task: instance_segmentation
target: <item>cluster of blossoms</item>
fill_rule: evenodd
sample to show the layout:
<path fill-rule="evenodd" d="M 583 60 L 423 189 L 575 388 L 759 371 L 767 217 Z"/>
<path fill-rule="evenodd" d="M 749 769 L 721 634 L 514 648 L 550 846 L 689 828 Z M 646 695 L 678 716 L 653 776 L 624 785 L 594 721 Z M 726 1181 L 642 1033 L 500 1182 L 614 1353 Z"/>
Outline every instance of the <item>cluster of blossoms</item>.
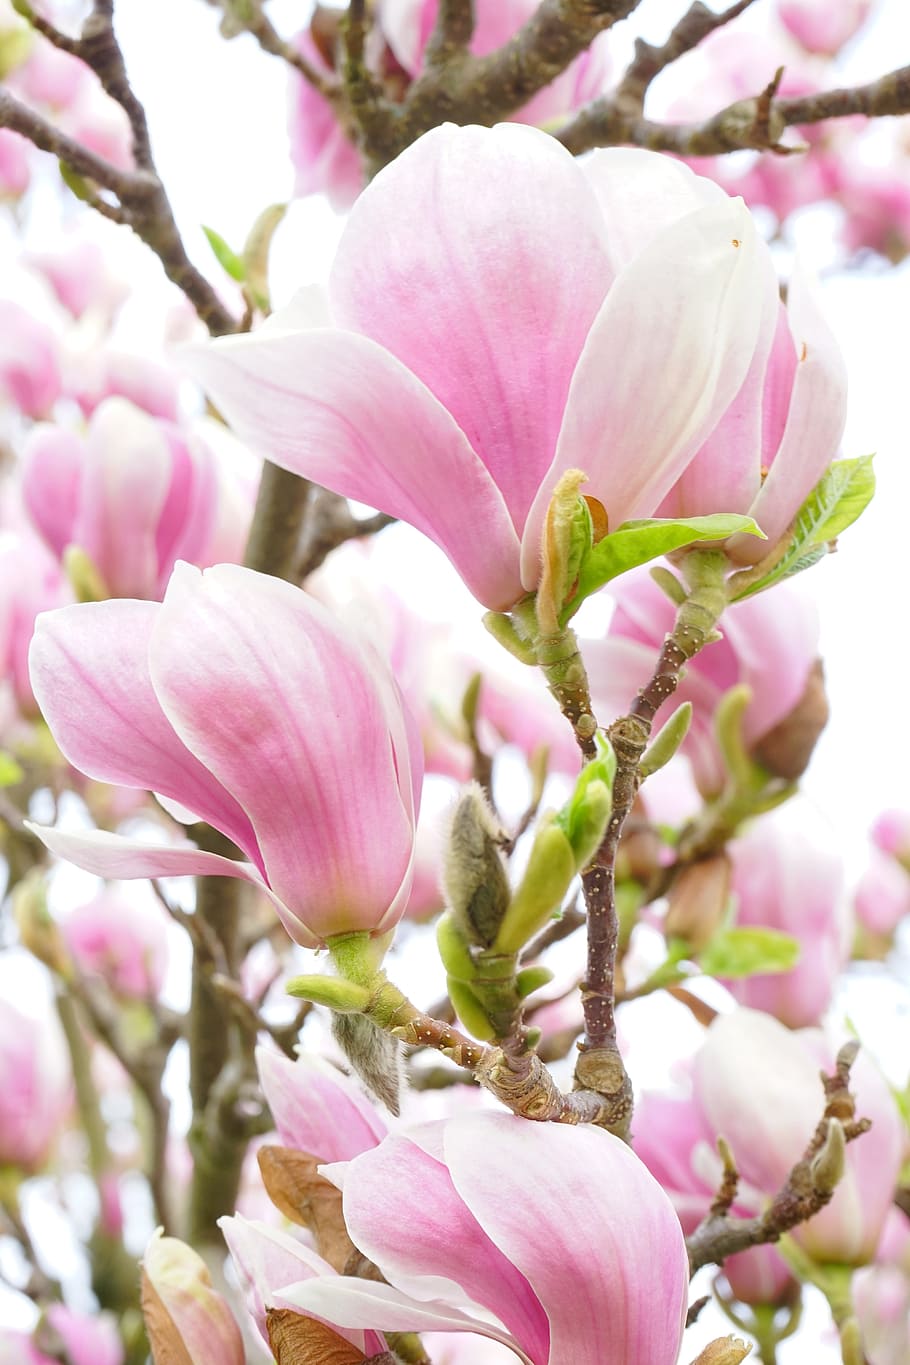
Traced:
<path fill-rule="evenodd" d="M 291 114 L 298 187 L 352 205 L 325 291 L 308 288 L 257 326 L 152 362 L 116 347 L 121 291 L 92 246 L 24 261 L 57 329 L 11 299 L 0 302 L 0 423 L 13 457 L 0 482 L 0 846 L 20 948 L 42 963 L 62 1026 L 0 1006 L 0 1228 L 30 1258 L 29 1202 L 51 1174 L 67 1200 L 85 1150 L 94 1189 L 91 1242 L 99 1316 L 37 1259 L 22 1288 L 43 1310 L 32 1331 L 0 1328 L 0 1362 L 133 1365 L 140 1303 L 155 1365 L 433 1360 L 451 1365 L 687 1365 L 691 1270 L 718 1264 L 717 1292 L 769 1361 L 794 1324 L 803 1283 L 828 1295 L 845 1362 L 899 1365 L 910 1344 L 910 1222 L 896 1202 L 910 1153 L 906 1113 L 867 1050 L 843 1044 L 837 995 L 851 958 L 885 958 L 910 911 L 910 824 L 896 811 L 876 823 L 872 866 L 851 894 L 841 856 L 773 811 L 793 797 L 827 717 L 816 608 L 791 576 L 819 557 L 868 500 L 864 461 L 837 461 L 846 415 L 845 365 L 804 270 L 794 267 L 782 300 L 774 257 L 724 172 L 625 146 L 575 158 L 543 129 L 609 88 L 606 35 L 505 124 L 432 128 L 364 187 L 361 163 L 326 94 L 300 81 Z M 415 528 L 436 545 L 525 669 L 523 678 L 452 642 L 390 587 L 370 550 L 338 551 L 320 573 L 273 576 L 243 565 L 254 501 L 216 426 L 190 416 L 204 396 L 255 457 Z M 0 9 L 0 61 L 13 89 L 115 165 L 131 166 L 128 138 L 104 143 L 77 122 L 96 92 L 90 70 Z M 403 95 L 430 65 L 438 2 L 377 0 L 365 69 Z M 620 1048 L 661 992 L 696 1040 L 668 1088 L 611 1089 L 591 1060 L 623 1070 Z M 871 7 L 779 0 L 779 21 L 807 52 L 832 57 L 858 32 Z M 393 934 L 402 919 L 434 920 L 449 999 L 435 1018 L 392 984 L 420 925 Z M 478 0 L 472 52 L 497 50 L 538 7 Z M 345 49 L 336 13 L 319 6 L 298 50 L 328 77 Z M 543 955 L 571 930 L 583 898 L 591 931 L 586 975 L 576 955 L 558 982 Z M 171 1056 L 187 1040 L 194 1118 L 187 1132 L 170 1115 Z M 46 851 L 105 882 L 79 899 Z M 738 1365 L 746 1347 L 716 1340 L 692 1365 Z M 726 63 L 731 100 L 752 91 L 761 53 L 745 72 Z M 190 940 L 195 955 L 189 1008 L 172 985 Z M 522 768 L 524 809 L 513 815 L 505 764 Z M 437 1049 L 463 1070 L 431 1067 L 400 1045 Z M 139 1228 L 147 1244 L 139 1291 L 127 1252 Z M 144 1173 L 158 1232 L 130 1188 L 138 1168 Z M 574 1090 L 558 1070 L 581 1037 Z M 19 147 L 0 130 L 0 179 Z M 277 981 L 305 1003 L 291 1024 Z M 672 694 L 676 709 L 661 732 L 650 722 Z M 327 970 L 293 975 L 316 949 Z M 191 913 L 179 881 L 199 879 Z M 444 792 L 445 820 L 424 798 Z M 421 1111 L 419 1090 L 444 1090 Z"/>

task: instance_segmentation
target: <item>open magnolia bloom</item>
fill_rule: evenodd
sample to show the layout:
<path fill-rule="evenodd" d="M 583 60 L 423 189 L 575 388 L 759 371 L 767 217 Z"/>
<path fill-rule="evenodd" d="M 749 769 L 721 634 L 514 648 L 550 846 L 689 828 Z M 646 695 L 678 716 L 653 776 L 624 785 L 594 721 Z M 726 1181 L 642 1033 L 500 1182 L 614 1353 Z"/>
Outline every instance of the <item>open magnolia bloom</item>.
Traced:
<path fill-rule="evenodd" d="M 302 1311 L 339 1327 L 476 1333 L 506 1344 L 529 1365 L 675 1365 L 685 1323 L 689 1265 L 681 1229 L 670 1200 L 625 1143 L 596 1127 L 537 1123 L 501 1113 L 474 1113 L 393 1133 L 349 1162 L 321 1168 L 342 1190 L 346 1229 L 359 1250 L 379 1267 L 387 1283 L 343 1276 L 313 1276 L 298 1284 L 272 1285 L 272 1304 Z"/>
<path fill-rule="evenodd" d="M 265 887 L 292 939 L 313 947 L 335 933 L 389 930 L 405 910 L 412 878 L 414 834 L 422 773 L 420 744 L 389 668 L 302 591 L 280 580 L 229 564 L 204 571 L 179 563 L 161 604 L 128 600 L 76 605 L 40 616 L 30 653 L 31 678 L 40 707 L 60 747 L 71 764 L 95 779 L 151 790 L 180 806 L 179 818 L 204 820 L 234 843 L 250 860 L 248 864 L 191 846 L 151 845 L 98 831 L 86 834 L 34 827 L 51 851 L 100 876 L 126 878 L 208 874 L 242 878 Z"/>
<path fill-rule="evenodd" d="M 230 337 L 185 351 L 188 366 L 244 442 L 279 465 L 411 523 L 441 546 L 478 600 L 503 611 L 539 585 L 542 525 L 555 486 L 566 470 L 581 469 L 589 478 L 584 491 L 604 505 L 611 528 L 653 512 L 741 388 L 776 284 L 769 257 L 743 204 L 669 158 L 636 149 L 604 149 L 578 162 L 548 135 L 528 127 L 505 123 L 491 129 L 447 125 L 425 134 L 376 177 L 351 211 L 329 280 L 329 313 L 301 297 L 252 335 Z"/>

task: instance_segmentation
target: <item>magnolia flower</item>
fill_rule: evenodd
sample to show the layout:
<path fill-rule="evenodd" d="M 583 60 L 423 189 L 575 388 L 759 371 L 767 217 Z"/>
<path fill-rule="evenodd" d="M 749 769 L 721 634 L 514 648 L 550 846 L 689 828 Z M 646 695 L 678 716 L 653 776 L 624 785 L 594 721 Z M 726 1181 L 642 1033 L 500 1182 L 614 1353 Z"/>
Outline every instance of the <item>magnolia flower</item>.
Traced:
<path fill-rule="evenodd" d="M 846 371 L 843 357 L 799 267 L 791 275 L 786 306 L 769 290 L 759 338 L 745 383 L 711 434 L 682 472 L 658 510 L 666 518 L 705 515 L 720 509 L 749 515 L 757 520 L 768 539 L 765 543 L 752 536 L 735 536 L 727 549 L 744 563 L 764 558 L 787 532 L 800 507 L 836 455 L 846 419 Z"/>
<path fill-rule="evenodd" d="M 60 395 L 61 383 L 57 342 L 50 329 L 14 301 L 0 299 L 0 400 L 9 401 L 28 417 L 39 418 L 46 415 Z"/>
<path fill-rule="evenodd" d="M 830 1070 L 834 1057 L 830 1044 L 817 1029 L 794 1033 L 766 1014 L 743 1008 L 715 1020 L 694 1063 L 695 1098 L 709 1130 L 728 1139 L 744 1182 L 770 1198 L 780 1189 L 803 1154 L 819 1120 L 824 1103 L 819 1068 Z M 815 1261 L 862 1265 L 873 1258 L 896 1189 L 906 1144 L 905 1127 L 888 1085 L 868 1056 L 861 1051 L 851 1071 L 851 1088 L 857 1099 L 857 1117 L 869 1117 L 873 1127 L 846 1148 L 845 1173 L 827 1206 L 811 1220 L 794 1228 L 792 1235 Z"/>
<path fill-rule="evenodd" d="M 675 1365 L 687 1309 L 688 1265 L 681 1229 L 669 1200 L 628 1146 L 599 1128 L 534 1123 L 502 1113 L 481 1112 L 396 1132 L 348 1163 L 322 1168 L 342 1189 L 345 1222 L 355 1246 L 379 1268 L 387 1283 L 327 1275 L 274 1288 L 273 1300 L 344 1328 L 473 1332 L 508 1345 L 525 1365 Z"/>
<path fill-rule="evenodd" d="M 264 1094 L 282 1144 L 330 1162 L 345 1161 L 378 1144 L 387 1133 L 387 1126 L 377 1110 L 361 1093 L 355 1083 L 324 1059 L 304 1053 L 294 1062 L 271 1048 L 259 1047 L 256 1053 L 257 1067 Z"/>
<path fill-rule="evenodd" d="M 250 337 L 233 337 L 186 351 L 189 366 L 244 441 L 280 465 L 412 523 L 442 547 L 479 601 L 503 611 L 538 585 L 542 526 L 554 487 L 565 470 L 581 467 L 590 479 L 585 491 L 602 503 L 614 528 L 628 518 L 651 515 L 738 391 L 750 365 L 772 278 L 745 206 L 667 157 L 632 149 L 609 149 L 577 162 L 552 138 L 531 128 L 506 123 L 491 129 L 447 125 L 427 133 L 380 173 L 355 203 L 329 281 L 329 316 L 303 297 Z"/>
<path fill-rule="evenodd" d="M 778 0 L 777 6 L 779 17 L 791 35 L 809 52 L 833 56 L 856 34 L 866 21 L 872 9 L 873 0 L 840 0 L 836 5 L 827 0 Z"/>
<path fill-rule="evenodd" d="M 689 757 L 700 790 L 707 795 L 716 793 L 724 785 L 725 773 L 713 728 L 714 713 L 725 692 L 736 684 L 747 684 L 752 694 L 742 722 L 744 742 L 761 762 L 763 743 L 803 700 L 811 681 L 818 653 L 819 626 L 817 610 L 812 600 L 794 585 L 784 583 L 726 609 L 719 626 L 724 638 L 709 644 L 690 661 L 675 695 L 676 702 L 690 701 L 694 707 L 691 726 L 682 750 Z M 606 636 L 601 640 L 585 640 L 584 650 L 596 712 L 605 720 L 624 714 L 643 680 L 652 674 L 664 639 L 673 627 L 676 609 L 645 568 L 625 575 L 615 587 L 617 604 Z"/>
<path fill-rule="evenodd" d="M 901 921 L 910 913 L 910 876 L 902 863 L 884 853 L 878 848 L 872 847 L 869 852 L 869 861 L 860 878 L 854 894 L 854 907 L 859 924 L 871 934 L 886 941 L 890 940 Z"/>
<path fill-rule="evenodd" d="M 214 1289 L 208 1267 L 196 1251 L 176 1238 L 162 1236 L 160 1228 L 147 1247 L 142 1262 L 141 1295 L 142 1308 L 154 1358 L 163 1361 L 191 1361 L 195 1365 L 245 1365 L 246 1355 L 240 1330 L 225 1299 Z"/>
<path fill-rule="evenodd" d="M 59 559 L 72 544 L 86 553 L 108 595 L 154 599 L 162 597 L 177 559 L 205 566 L 214 562 L 214 548 L 229 558 L 219 524 L 223 504 L 230 504 L 231 490 L 211 451 L 197 436 L 187 436 L 168 423 L 160 422 L 123 398 L 108 398 L 94 411 L 84 441 L 64 428 L 45 424 L 34 429 L 26 445 L 22 468 L 22 493 L 25 507 L 37 531 Z M 237 524 L 233 536 L 233 555 L 240 559 L 245 541 L 245 526 Z"/>
<path fill-rule="evenodd" d="M 162 989 L 168 960 L 167 921 L 158 905 L 125 895 L 121 890 L 109 888 L 90 900 L 72 909 L 61 923 L 61 932 L 66 946 L 81 973 L 101 976 L 116 995 L 128 999 L 156 999 Z"/>
<path fill-rule="evenodd" d="M 0 697 L 7 691 L 18 713 L 30 716 L 36 708 L 28 671 L 28 652 L 37 614 L 65 603 L 71 596 L 58 564 L 27 526 L 22 532 L 0 530 Z"/>
<path fill-rule="evenodd" d="M 68 761 L 91 777 L 157 792 L 180 807 L 179 819 L 203 819 L 235 843 L 251 862 L 241 862 L 191 846 L 149 845 L 99 831 L 81 835 L 38 826 L 37 832 L 52 851 L 101 876 L 125 878 L 204 874 L 239 877 L 265 887 L 292 939 L 311 947 L 338 933 L 368 930 L 379 934 L 395 925 L 408 900 L 421 775 L 419 749 L 393 678 L 384 663 L 366 651 L 302 591 L 280 580 L 229 564 L 201 572 L 180 563 L 161 604 L 116 599 L 66 608 L 40 617 L 30 655 L 32 681 L 44 716 Z"/>
<path fill-rule="evenodd" d="M 785 932 L 797 940 L 801 952 L 798 964 L 788 972 L 759 974 L 725 983 L 732 994 L 742 1004 L 768 1012 L 793 1029 L 817 1023 L 829 1005 L 837 978 L 848 958 L 851 941 L 852 918 L 845 892 L 841 859 L 827 847 L 807 838 L 800 829 L 766 817 L 727 846 L 732 864 L 732 890 L 736 900 L 736 924 L 743 926 L 763 926 Z"/>
<path fill-rule="evenodd" d="M 0 1000 L 0 1167 L 8 1165 L 32 1171 L 42 1166 L 63 1123 L 71 1103 L 71 1085 L 62 1038 L 48 1017 L 27 1018 L 7 1002 Z"/>

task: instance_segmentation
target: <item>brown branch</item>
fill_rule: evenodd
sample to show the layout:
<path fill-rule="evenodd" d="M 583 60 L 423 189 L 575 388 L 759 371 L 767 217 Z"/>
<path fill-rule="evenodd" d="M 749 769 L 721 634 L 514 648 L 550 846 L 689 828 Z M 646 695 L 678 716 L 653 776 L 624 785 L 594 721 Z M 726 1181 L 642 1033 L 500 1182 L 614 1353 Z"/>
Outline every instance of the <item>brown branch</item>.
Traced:
<path fill-rule="evenodd" d="M 721 13 L 711 10 L 699 0 L 695 0 L 688 11 L 676 24 L 665 42 L 659 48 L 641 39 L 636 40 L 634 57 L 612 97 L 617 106 L 641 115 L 647 90 L 661 72 L 695 47 L 713 32 L 730 22 L 750 7 L 754 0 L 739 0 Z"/>
<path fill-rule="evenodd" d="M 828 1170 L 821 1168 L 817 1160 L 828 1142 L 830 1124 L 842 1124 L 844 1137 L 848 1143 L 863 1134 L 871 1125 L 868 1119 L 855 1119 L 855 1101 L 849 1089 L 850 1071 L 860 1045 L 851 1041 L 839 1051 L 834 1073 L 821 1076 L 825 1091 L 824 1113 L 802 1156 L 793 1168 L 784 1185 L 764 1212 L 756 1217 L 746 1219 L 729 1216 L 729 1208 L 733 1201 L 737 1177 L 731 1158 L 726 1160 L 721 1192 L 704 1220 L 686 1240 L 692 1274 L 707 1264 L 721 1264 L 727 1257 L 753 1246 L 779 1240 L 783 1233 L 814 1216 L 831 1200 L 836 1184 Z"/>
<path fill-rule="evenodd" d="M 38 148 L 55 156 L 76 174 L 89 179 L 118 195 L 122 199 L 131 193 L 138 194 L 143 183 L 151 193 L 152 183 L 146 176 L 140 177 L 134 172 L 124 171 L 112 165 L 62 132 L 46 119 L 5 90 L 0 88 L 0 125 L 20 134 Z"/>
<path fill-rule="evenodd" d="M 667 124 L 645 119 L 614 95 L 594 101 L 580 111 L 554 135 L 575 155 L 598 146 L 628 144 L 685 156 L 711 156 L 744 149 L 774 152 L 786 156 L 802 149 L 780 142 L 785 129 L 860 114 L 870 118 L 910 114 L 910 67 L 901 67 L 864 86 L 826 91 L 795 97 L 777 97 L 775 82 L 753 99 L 738 101 L 701 123 Z"/>
<path fill-rule="evenodd" d="M 241 32 L 247 32 L 254 38 L 263 51 L 281 59 L 295 70 L 330 103 L 336 103 L 341 89 L 336 82 L 318 69 L 291 43 L 280 35 L 265 13 L 262 0 L 243 0 L 243 4 L 235 0 L 207 0 L 223 12 L 225 17 L 222 23 L 222 32 L 225 37 L 232 37 Z"/>
<path fill-rule="evenodd" d="M 468 49 L 473 36 L 476 19 L 474 0 L 440 0 L 436 23 L 424 53 L 424 65 L 429 68 L 447 64 Z"/>
<path fill-rule="evenodd" d="M 352 539 L 374 534 L 395 522 L 395 518 L 381 512 L 364 519 L 354 518 L 346 499 L 327 490 L 314 486 L 314 492 L 310 500 L 309 514 L 305 531 L 299 546 L 299 557 L 295 565 L 297 581 L 301 581 L 317 569 L 334 549 Z"/>

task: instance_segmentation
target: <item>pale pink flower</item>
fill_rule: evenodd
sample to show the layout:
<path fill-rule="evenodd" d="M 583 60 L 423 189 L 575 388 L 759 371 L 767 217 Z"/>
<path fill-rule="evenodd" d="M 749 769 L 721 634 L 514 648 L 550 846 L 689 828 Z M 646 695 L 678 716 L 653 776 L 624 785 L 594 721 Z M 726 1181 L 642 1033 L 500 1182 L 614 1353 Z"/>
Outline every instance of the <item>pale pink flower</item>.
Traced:
<path fill-rule="evenodd" d="M 683 747 L 703 795 L 716 793 L 724 784 L 725 772 L 713 729 L 714 712 L 724 693 L 736 684 L 746 684 L 753 693 L 742 722 L 745 744 L 752 750 L 796 707 L 803 695 L 818 655 L 819 627 L 817 610 L 812 600 L 795 585 L 784 583 L 726 609 L 719 624 L 724 639 L 709 644 L 688 663 L 674 702 L 691 701 L 693 708 L 692 723 Z M 676 609 L 645 568 L 625 575 L 614 589 L 617 605 L 606 636 L 601 640 L 584 640 L 584 652 L 597 714 L 605 724 L 626 712 L 633 697 L 652 674 L 664 639 L 673 627 Z"/>
<path fill-rule="evenodd" d="M 9 1165 L 33 1172 L 45 1163 L 52 1146 L 63 1125 L 71 1104 L 71 1085 L 62 1037 L 49 1016 L 27 1017 L 6 1001 L 0 1000 L 0 1166 Z"/>
<path fill-rule="evenodd" d="M 885 166 L 845 162 L 839 182 L 837 197 L 845 215 L 842 230 L 844 244 L 848 252 L 875 251 L 894 263 L 902 262 L 910 250 L 910 159 L 905 155 Z"/>
<path fill-rule="evenodd" d="M 859 923 L 872 934 L 890 939 L 904 917 L 910 915 L 910 876 L 902 864 L 873 846 L 869 854 L 869 860 L 856 888 L 854 896 L 854 909 Z"/>
<path fill-rule="evenodd" d="M 122 398 L 108 398 L 94 411 L 84 440 L 62 427 L 43 425 L 34 429 L 25 447 L 21 474 L 23 502 L 35 526 L 52 552 L 61 559 L 68 546 L 76 545 L 88 555 L 109 595 L 154 599 L 162 597 L 174 566 L 179 558 L 206 568 L 230 548 L 241 559 L 246 534 L 230 510 L 231 524 L 221 526 L 223 502 L 234 508 L 229 477 L 221 471 L 212 452 L 199 437 L 157 420 Z"/>
<path fill-rule="evenodd" d="M 31 170 L 29 156 L 29 144 L 23 137 L 9 129 L 1 128 L 0 133 L 0 199 L 17 199 L 23 195 L 28 188 L 31 177 Z"/>
<path fill-rule="evenodd" d="M 769 285 L 753 224 L 743 206 L 667 157 L 633 149 L 605 149 L 578 163 L 551 138 L 535 129 L 506 123 L 491 129 L 445 125 L 419 139 L 377 176 L 352 209 L 330 277 L 331 326 L 315 318 L 308 299 L 296 301 L 257 333 L 187 350 L 187 362 L 239 435 L 259 453 L 334 490 L 409 521 L 441 546 L 481 603 L 503 611 L 539 584 L 541 527 L 555 485 L 567 468 L 582 467 L 590 479 L 585 491 L 603 503 L 613 528 L 629 518 L 651 515 L 740 388 L 751 360 Z"/>
<path fill-rule="evenodd" d="M 770 289 L 759 340 L 746 381 L 708 438 L 687 465 L 659 508 L 659 515 L 669 517 L 704 516 L 719 509 L 754 516 L 769 540 L 739 535 L 730 542 L 728 552 L 746 564 L 765 557 L 786 534 L 800 507 L 836 455 L 846 419 L 846 371 L 841 353 L 799 268 L 791 274 L 786 307 Z"/>
<path fill-rule="evenodd" d="M 168 961 L 167 920 L 158 906 L 114 888 L 108 888 L 92 899 L 69 911 L 61 924 L 63 939 L 80 972 L 101 977 L 115 994 L 126 999 L 156 999 L 162 989 Z"/>
<path fill-rule="evenodd" d="M 296 72 L 291 72 L 289 89 L 288 126 L 291 157 L 295 170 L 295 194 L 301 197 L 320 192 L 326 193 L 330 204 L 338 211 L 346 210 L 354 201 L 365 183 L 360 154 L 340 124 L 331 105 L 309 82 Z M 295 46 L 310 63 L 323 74 L 330 75 L 330 70 L 309 31 L 305 29 L 295 40 Z"/>
<path fill-rule="evenodd" d="M 35 713 L 36 706 L 28 671 L 28 650 L 38 613 L 64 604 L 72 598 L 57 563 L 39 539 L 27 528 L 22 531 L 0 531 L 0 693 L 6 691 L 20 714 L 28 716 Z"/>
<path fill-rule="evenodd" d="M 850 41 L 866 22 L 872 10 L 874 0 L 839 0 L 836 4 L 829 0 L 778 0 L 777 8 L 779 17 L 788 31 L 805 50 L 826 56 L 835 56 L 845 44 Z"/>
<path fill-rule="evenodd" d="M 896 1266 L 889 1265 L 864 1268 L 854 1276 L 851 1285 L 854 1308 L 861 1328 L 864 1351 L 870 1365 L 905 1365 L 910 1356 L 910 1277 Z"/>
<path fill-rule="evenodd" d="M 782 1187 L 795 1163 L 800 1159 L 822 1113 L 824 1099 L 818 1071 L 832 1067 L 835 1049 L 819 1030 L 790 1031 L 770 1016 L 744 1007 L 714 1021 L 694 1062 L 695 1097 L 710 1130 L 727 1137 L 744 1181 L 770 1198 Z M 846 1147 L 846 1171 L 827 1207 L 791 1234 L 816 1261 L 861 1265 L 873 1259 L 899 1177 L 906 1145 L 904 1124 L 886 1081 L 866 1053 L 861 1051 L 852 1069 L 851 1088 L 857 1099 L 857 1114 L 873 1121 L 871 1129 Z"/>
<path fill-rule="evenodd" d="M 106 254 L 98 242 L 83 240 L 57 251 L 32 253 L 26 257 L 27 263 L 44 277 L 60 304 L 77 320 L 89 311 L 93 311 L 108 319 L 114 314 L 126 296 L 128 290 L 126 282 L 113 278 Z"/>
<path fill-rule="evenodd" d="M 900 861 L 910 864 L 910 812 L 894 808 L 883 811 L 874 824 L 871 836 L 874 844 L 885 853 L 890 855 Z"/>
<path fill-rule="evenodd" d="M 27 59 L 7 77 L 10 85 L 30 102 L 47 105 L 58 111 L 71 106 L 85 88 L 95 79 L 87 66 L 76 57 L 53 45 L 42 36 L 34 34 Z"/>
<path fill-rule="evenodd" d="M 240 1330 L 225 1299 L 213 1288 L 209 1270 L 197 1252 L 176 1238 L 162 1236 L 159 1228 L 146 1249 L 142 1264 L 142 1306 L 154 1358 L 179 1360 L 181 1348 L 193 1365 L 245 1365 L 246 1355 Z"/>
<path fill-rule="evenodd" d="M 149 358 L 113 349 L 91 351 L 72 362 L 67 377 L 67 393 L 76 400 L 85 416 L 89 417 L 104 400 L 111 396 L 121 396 L 153 416 L 170 421 L 177 421 L 179 406 L 179 376 L 170 368 Z"/>
<path fill-rule="evenodd" d="M 45 417 L 61 393 L 61 378 L 57 342 L 49 328 L 18 304 L 9 300 L 0 300 L 0 399 L 13 404 L 27 417 L 36 418 Z"/>
<path fill-rule="evenodd" d="M 687 1301 L 688 1267 L 681 1229 L 669 1200 L 627 1145 L 598 1128 L 535 1123 L 502 1113 L 480 1112 L 400 1131 L 346 1164 L 322 1168 L 342 1188 L 345 1223 L 358 1249 L 378 1266 L 388 1283 L 341 1277 L 316 1277 L 282 1288 L 274 1300 L 345 1328 L 474 1332 L 508 1345 L 525 1365 L 604 1365 L 674 1365 L 681 1342 Z"/>
<path fill-rule="evenodd" d="M 773 974 L 758 974 L 724 983 L 739 1003 L 770 1013 L 793 1029 L 818 1023 L 830 1003 L 838 975 L 848 959 L 851 944 L 852 918 L 845 892 L 842 861 L 830 848 L 806 837 L 805 833 L 781 821 L 765 817 L 727 846 L 732 863 L 732 891 L 736 901 L 736 925 L 759 926 L 781 931 L 798 940 L 801 958 L 791 971 Z"/>
<path fill-rule="evenodd" d="M 284 1231 L 261 1222 L 238 1216 L 219 1218 L 219 1224 L 231 1254 L 246 1300 L 248 1310 L 264 1340 L 268 1342 L 266 1312 L 269 1307 L 287 1307 L 280 1299 L 280 1291 L 289 1285 L 297 1285 L 311 1278 L 337 1278 L 337 1273 L 330 1264 L 309 1247 L 292 1231 Z M 346 1330 L 340 1327 L 337 1334 L 362 1351 L 374 1355 L 386 1350 L 382 1337 L 377 1332 L 369 1330 Z"/>
<path fill-rule="evenodd" d="M 387 1126 L 378 1111 L 364 1096 L 353 1081 L 328 1062 L 305 1052 L 294 1062 L 271 1048 L 259 1047 L 256 1054 L 257 1067 L 264 1094 L 269 1106 L 281 1144 L 330 1162 L 345 1161 L 378 1144 L 387 1133 Z"/>
<path fill-rule="evenodd" d="M 107 1313 L 89 1315 L 76 1312 L 57 1302 L 49 1306 L 45 1314 L 49 1324 L 60 1338 L 67 1354 L 68 1365 L 122 1365 L 125 1355 L 114 1317 Z"/>
<path fill-rule="evenodd" d="M 40 617 L 30 655 L 32 680 L 43 714 L 67 759 L 90 777 L 157 792 L 182 808 L 182 819 L 204 819 L 232 840 L 251 862 L 239 862 L 189 846 L 153 846 L 101 832 L 83 835 L 39 827 L 48 848 L 100 876 L 128 877 L 206 874 L 239 877 L 264 887 L 294 940 L 312 947 L 334 934 L 356 931 L 385 932 L 401 918 L 410 888 L 413 843 L 421 776 L 419 747 L 390 671 L 302 591 L 280 580 L 229 564 L 201 572 L 182 563 L 175 570 L 162 604 L 117 599 L 68 608 Z"/>

